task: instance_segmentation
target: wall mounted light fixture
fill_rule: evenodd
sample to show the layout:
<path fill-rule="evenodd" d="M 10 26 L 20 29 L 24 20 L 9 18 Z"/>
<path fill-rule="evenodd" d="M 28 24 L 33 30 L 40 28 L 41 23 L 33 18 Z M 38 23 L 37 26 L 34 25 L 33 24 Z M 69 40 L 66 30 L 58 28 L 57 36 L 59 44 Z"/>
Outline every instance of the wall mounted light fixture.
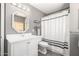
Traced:
<path fill-rule="evenodd" d="M 27 11 L 27 15 L 30 15 L 31 11 L 29 7 L 20 3 L 11 3 L 12 5 L 17 7 L 25 11 Z"/>
<path fill-rule="evenodd" d="M 12 5 L 24 10 L 29 11 L 30 11 L 30 8 L 29 7 L 24 5 L 20 3 L 12 3 Z"/>

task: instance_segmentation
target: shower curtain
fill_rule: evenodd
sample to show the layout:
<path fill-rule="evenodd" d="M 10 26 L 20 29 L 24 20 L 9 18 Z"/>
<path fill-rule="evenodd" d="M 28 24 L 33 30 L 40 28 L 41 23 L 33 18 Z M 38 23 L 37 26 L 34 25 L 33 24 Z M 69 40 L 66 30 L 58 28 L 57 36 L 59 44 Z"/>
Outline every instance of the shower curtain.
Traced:
<path fill-rule="evenodd" d="M 63 42 L 67 41 L 66 40 L 67 31 L 68 27 L 67 26 L 68 22 L 67 24 L 68 19 L 67 21 L 68 17 L 68 13 L 67 10 L 59 13 L 58 13 L 50 15 L 46 17 L 42 18 L 41 25 L 41 33 L 42 37 L 47 39 L 52 40 Z"/>
<path fill-rule="evenodd" d="M 41 34 L 44 39 L 48 39 L 47 42 L 48 40 L 50 45 L 51 43 L 49 42 L 55 41 L 56 41 L 56 44 L 54 45 L 59 45 L 63 44 L 60 42 L 64 42 L 63 43 L 66 42 L 67 43 L 67 47 L 68 49 L 66 49 L 62 48 L 52 45 L 51 47 L 52 51 L 54 51 L 61 54 L 68 55 L 69 53 L 69 48 L 68 48 L 69 46 L 68 47 L 69 43 L 69 15 L 68 10 L 66 10 L 64 11 L 50 15 L 43 18 L 42 17 L 41 24 Z M 64 44 L 60 47 L 65 47 L 63 46 Z M 52 43 L 54 44 L 55 42 Z"/>

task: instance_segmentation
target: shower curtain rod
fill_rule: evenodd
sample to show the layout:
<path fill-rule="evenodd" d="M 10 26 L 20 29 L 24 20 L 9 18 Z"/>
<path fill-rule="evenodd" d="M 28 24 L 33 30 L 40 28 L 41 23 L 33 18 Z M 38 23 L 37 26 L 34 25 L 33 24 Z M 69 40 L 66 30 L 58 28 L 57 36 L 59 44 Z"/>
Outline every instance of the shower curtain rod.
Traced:
<path fill-rule="evenodd" d="M 39 22 L 46 21 L 52 20 L 58 18 L 65 16 L 68 16 L 68 14 L 67 14 L 60 16 L 48 19 L 42 20 Z"/>

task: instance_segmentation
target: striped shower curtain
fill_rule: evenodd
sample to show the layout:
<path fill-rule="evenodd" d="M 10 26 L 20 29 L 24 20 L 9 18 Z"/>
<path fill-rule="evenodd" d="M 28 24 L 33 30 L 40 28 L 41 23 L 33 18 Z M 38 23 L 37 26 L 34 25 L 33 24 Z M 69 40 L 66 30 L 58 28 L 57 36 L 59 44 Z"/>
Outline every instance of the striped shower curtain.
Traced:
<path fill-rule="evenodd" d="M 66 38 L 68 31 L 68 14 L 67 10 L 65 11 L 51 15 L 50 15 L 46 17 L 42 18 L 41 23 L 41 33 L 42 37 L 47 39 L 52 40 L 63 42 L 67 41 Z"/>

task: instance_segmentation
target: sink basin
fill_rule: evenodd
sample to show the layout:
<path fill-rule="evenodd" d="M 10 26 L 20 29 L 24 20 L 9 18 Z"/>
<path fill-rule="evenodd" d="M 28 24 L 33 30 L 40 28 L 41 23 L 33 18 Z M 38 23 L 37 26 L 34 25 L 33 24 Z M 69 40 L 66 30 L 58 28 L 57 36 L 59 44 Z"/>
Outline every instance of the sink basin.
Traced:
<path fill-rule="evenodd" d="M 39 37 L 41 36 L 37 36 L 30 34 L 32 33 L 28 33 L 26 34 L 9 34 L 6 36 L 8 41 L 11 43 L 20 41 L 29 39 L 32 38 Z"/>
<path fill-rule="evenodd" d="M 25 37 L 28 36 L 26 37 L 31 36 L 33 35 L 30 33 L 26 34 L 21 34 L 21 36 Z"/>

